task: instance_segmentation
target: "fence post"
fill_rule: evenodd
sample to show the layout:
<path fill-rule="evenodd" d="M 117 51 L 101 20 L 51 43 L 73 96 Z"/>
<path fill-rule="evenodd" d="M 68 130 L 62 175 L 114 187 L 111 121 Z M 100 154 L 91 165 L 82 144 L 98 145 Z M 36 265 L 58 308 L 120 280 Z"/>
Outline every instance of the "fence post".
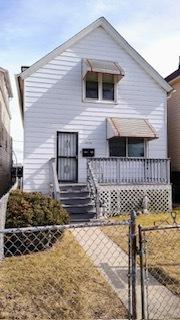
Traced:
<path fill-rule="evenodd" d="M 0 229 L 4 229 L 5 228 L 6 214 L 7 205 L 9 194 L 10 193 L 5 194 L 0 200 Z M 0 259 L 1 261 L 4 257 L 4 233 L 1 232 L 0 235 Z"/>
<path fill-rule="evenodd" d="M 143 259 L 144 251 L 143 244 L 142 233 L 142 229 L 141 225 L 138 225 L 138 229 L 139 245 L 139 249 L 140 265 L 140 273 L 141 289 L 141 318 L 144 319 L 145 319 L 145 300 L 144 283 L 144 264 Z"/>
<path fill-rule="evenodd" d="M 131 295 L 132 295 L 131 298 L 132 307 L 131 305 L 132 313 L 132 318 L 133 320 L 137 319 L 137 307 L 136 288 L 136 257 L 137 253 L 136 236 L 136 213 L 133 209 L 131 212 L 130 235 L 131 245 L 131 288 L 132 286 Z"/>

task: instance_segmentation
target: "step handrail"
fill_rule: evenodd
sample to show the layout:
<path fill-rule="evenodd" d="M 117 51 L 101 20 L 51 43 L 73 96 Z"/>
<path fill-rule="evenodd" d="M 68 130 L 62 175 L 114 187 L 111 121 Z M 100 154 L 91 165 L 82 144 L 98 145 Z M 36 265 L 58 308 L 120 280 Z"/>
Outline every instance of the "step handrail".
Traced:
<path fill-rule="evenodd" d="M 87 161 L 87 179 L 88 185 L 90 192 L 91 199 L 93 199 L 95 203 L 96 211 L 96 217 L 98 217 L 99 213 L 100 204 L 99 193 L 99 185 L 97 180 L 93 172 L 93 170 L 90 161 Z"/>
<path fill-rule="evenodd" d="M 57 200 L 58 202 L 60 199 L 60 188 L 57 175 L 56 166 L 55 158 L 51 158 L 49 161 L 50 181 L 50 190 L 51 196 Z"/>

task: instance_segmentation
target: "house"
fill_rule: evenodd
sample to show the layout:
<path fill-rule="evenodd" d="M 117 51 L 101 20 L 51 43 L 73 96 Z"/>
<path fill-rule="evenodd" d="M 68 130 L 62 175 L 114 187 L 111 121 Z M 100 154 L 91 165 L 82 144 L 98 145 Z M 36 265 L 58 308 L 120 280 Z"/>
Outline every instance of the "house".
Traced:
<path fill-rule="evenodd" d="M 11 116 L 9 106 L 9 101 L 12 96 L 13 98 L 11 85 L 8 71 L 1 67 L 0 68 L 0 196 L 2 196 L 2 194 L 6 192 L 10 185 L 11 181 L 11 177 L 12 155 L 12 142 L 10 134 L 10 124 Z"/>
<path fill-rule="evenodd" d="M 167 156 L 167 96 L 173 89 L 125 40 L 103 16 L 28 68 L 23 66 L 21 73 L 16 77 L 20 106 L 24 124 L 24 178 L 23 183 L 25 191 L 39 191 L 45 193 L 53 193 L 56 198 L 61 198 L 68 209 L 73 212 L 85 212 L 85 207 L 90 207 L 93 199 L 98 209 L 109 214 L 113 214 L 148 205 L 149 209 L 155 211 L 167 211 L 171 209 L 171 186 L 169 180 L 169 160 Z M 89 201 L 88 190 L 90 190 L 91 203 Z"/>
<path fill-rule="evenodd" d="M 174 88 L 174 92 L 173 93 L 168 100 L 168 143 L 169 155 L 171 159 L 171 177 L 173 185 L 173 189 L 174 201 L 180 203 L 180 63 L 178 69 L 165 78 L 166 81 Z"/>

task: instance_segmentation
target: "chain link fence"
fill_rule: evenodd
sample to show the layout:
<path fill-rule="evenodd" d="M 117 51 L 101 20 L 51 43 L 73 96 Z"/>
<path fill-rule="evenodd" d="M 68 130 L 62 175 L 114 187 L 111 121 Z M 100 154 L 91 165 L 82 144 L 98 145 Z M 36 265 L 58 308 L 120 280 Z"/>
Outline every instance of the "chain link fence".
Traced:
<path fill-rule="evenodd" d="M 139 226 L 139 232 L 136 234 L 136 216 L 133 211 L 130 219 L 119 222 L 104 221 L 58 226 L 52 226 L 32 227 L 16 229 L 0 229 L 0 250 L 1 254 L 0 265 L 0 319 L 60 319 L 64 320 L 77 319 L 180 319 L 180 258 L 179 254 L 180 242 L 180 225 L 173 225 L 146 227 Z"/>
<path fill-rule="evenodd" d="M 0 233 L 3 238 L 3 249 L 4 257 L 0 262 L 0 319 L 87 319 L 131 319 L 131 276 L 130 261 L 128 253 L 130 242 L 130 221 L 109 223 L 108 222 L 86 223 L 71 225 L 35 227 L 15 229 L 8 229 L 0 230 Z M 124 250 L 115 243 L 120 239 L 123 241 Z"/>
<path fill-rule="evenodd" d="M 180 225 L 167 225 L 165 226 L 156 226 L 149 228 L 145 228 L 139 227 L 139 237 L 141 256 L 142 304 L 142 309 L 143 319 L 180 319 L 180 245 Z"/>

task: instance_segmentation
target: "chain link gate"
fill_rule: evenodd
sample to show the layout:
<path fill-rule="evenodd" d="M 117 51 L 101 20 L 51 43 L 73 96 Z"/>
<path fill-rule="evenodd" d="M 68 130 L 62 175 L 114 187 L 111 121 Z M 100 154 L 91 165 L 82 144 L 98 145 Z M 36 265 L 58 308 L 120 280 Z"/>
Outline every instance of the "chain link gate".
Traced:
<path fill-rule="evenodd" d="M 140 266 L 141 290 L 141 303 L 142 319 L 165 319 L 169 320 L 176 319 L 180 319 L 180 256 L 179 252 L 180 246 L 180 225 L 176 224 L 171 225 L 147 227 L 147 228 L 139 226 L 139 244 Z"/>

